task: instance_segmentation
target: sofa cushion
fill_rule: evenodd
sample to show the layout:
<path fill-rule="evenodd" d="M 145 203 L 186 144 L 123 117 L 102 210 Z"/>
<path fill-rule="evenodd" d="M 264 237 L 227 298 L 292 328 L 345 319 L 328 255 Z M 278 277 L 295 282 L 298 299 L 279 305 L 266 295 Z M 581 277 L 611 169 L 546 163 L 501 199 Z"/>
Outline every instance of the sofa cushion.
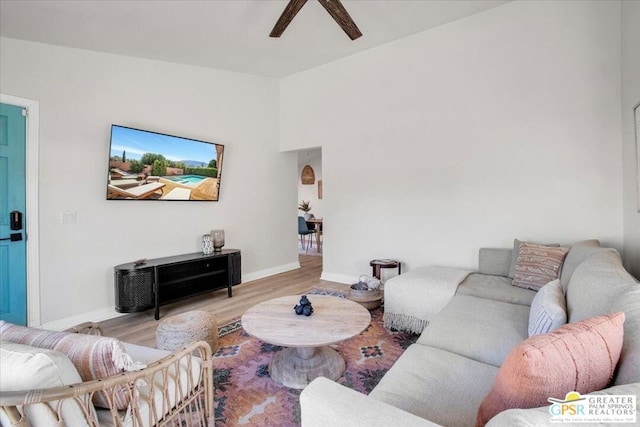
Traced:
<path fill-rule="evenodd" d="M 542 287 L 535 296 L 531 305 L 529 316 L 529 324 L 528 328 L 529 336 L 539 335 L 550 332 L 565 324 L 567 319 L 566 310 L 566 300 L 558 278 Z"/>
<path fill-rule="evenodd" d="M 308 384 L 300 394 L 300 417 L 301 425 L 305 427 L 334 427 L 373 426 L 432 427 L 439 427 L 441 426 L 384 402 L 369 397 L 352 389 L 324 377 L 318 377 Z M 271 425 L 277 424 L 274 420 Z"/>
<path fill-rule="evenodd" d="M 474 426 L 477 409 L 482 399 L 489 390 L 497 372 L 498 368 L 438 349 L 414 343 L 407 349 L 369 394 L 370 398 L 379 400 L 441 425 L 458 426 Z"/>
<path fill-rule="evenodd" d="M 125 342 L 122 342 L 123 346 L 127 353 L 132 359 L 142 363 L 146 365 L 149 365 L 173 353 L 170 351 L 157 349 L 152 347 L 142 346 Z"/>
<path fill-rule="evenodd" d="M 181 360 L 178 369 L 179 375 L 176 375 L 176 367 L 177 363 L 168 368 L 165 375 L 161 372 L 157 372 L 153 378 L 153 384 L 138 384 L 139 397 L 137 403 L 142 427 L 151 427 L 154 419 L 162 419 L 176 403 L 178 397 L 188 395 L 190 391 L 188 384 L 200 384 L 202 363 L 200 358 L 194 357 L 190 366 L 186 359 Z M 123 343 L 127 353 L 136 360 L 149 365 L 171 354 L 171 352 L 127 343 Z M 115 424 L 109 411 L 105 409 L 97 410 L 100 427 L 127 427 L 139 425 L 132 415 L 131 411 L 121 411 L 119 419 L 120 424 Z M 155 416 L 150 414 L 151 400 L 155 409 Z M 163 405 L 163 394 L 168 400 L 168 408 Z"/>
<path fill-rule="evenodd" d="M 621 295 L 612 307 L 612 311 L 622 311 L 625 313 L 624 334 L 624 341 L 617 372 L 614 381 L 614 385 L 620 385 L 632 383 L 640 383 L 640 284 L 635 284 L 626 292 Z M 640 404 L 640 397 L 638 401 Z"/>
<path fill-rule="evenodd" d="M 5 341 L 1 341 L 0 346 L 0 388 L 1 392 L 32 390 L 60 387 L 80 383 L 82 380 L 76 368 L 66 355 L 58 351 L 45 349 Z M 35 426 L 56 425 L 57 421 L 51 409 L 56 412 L 58 401 L 29 405 L 25 407 L 30 423 Z M 67 426 L 88 426 L 87 420 L 77 402 L 69 399 L 62 403 L 61 416 Z"/>
<path fill-rule="evenodd" d="M 600 248 L 599 241 L 596 240 L 590 241 L 579 242 L 571 246 L 570 250 L 565 258 L 560 277 L 560 280 L 564 291 L 566 292 L 566 287 L 575 269 L 585 260 L 596 253 L 606 250 L 606 248 Z"/>
<path fill-rule="evenodd" d="M 480 248 L 479 253 L 479 273 L 483 274 L 507 277 L 509 274 L 510 265 L 512 258 L 512 249 L 494 248 Z"/>
<path fill-rule="evenodd" d="M 519 248 L 513 281 L 514 285 L 520 287 L 537 291 L 548 282 L 559 278 L 564 259 L 569 249 L 568 247 L 552 247 L 521 242 Z"/>
<path fill-rule="evenodd" d="M 114 338 L 65 332 L 50 331 L 16 325 L 0 320 L 0 338 L 7 341 L 34 346 L 45 349 L 57 350 L 67 355 L 78 371 L 83 381 L 106 378 L 124 371 L 140 369 L 145 366 L 136 364 L 126 352 L 121 342 Z M 127 392 L 116 389 L 114 399 L 117 408 L 121 410 L 128 408 L 129 398 Z M 95 405 L 108 408 L 109 404 L 108 399 L 103 394 L 95 393 L 93 400 Z"/>
<path fill-rule="evenodd" d="M 417 342 L 418 344 L 427 345 L 451 352 L 484 363 L 499 367 L 511 349 L 528 337 L 528 328 L 529 310 L 527 306 L 462 295 L 456 295 L 423 332 Z"/>
<path fill-rule="evenodd" d="M 620 312 L 583 320 L 582 322 L 564 325 L 552 333 L 530 337 L 511 351 L 500 369 L 491 390 L 483 400 L 478 412 L 477 425 L 482 426 L 494 416 L 504 410 L 514 408 L 532 408 L 546 405 L 549 397 L 563 398 L 568 392 L 575 391 L 584 394 L 605 388 L 612 378 L 622 349 L 624 313 Z"/>
<path fill-rule="evenodd" d="M 473 273 L 468 276 L 458 287 L 456 294 L 472 296 L 528 306 L 529 307 L 537 292 L 512 286 L 512 280 L 507 277 Z"/>
<path fill-rule="evenodd" d="M 567 285 L 566 294 L 568 321 L 573 322 L 612 312 L 613 303 L 636 283 L 632 276 L 624 269 L 618 252 L 614 249 L 609 248 L 593 255 L 581 263 L 574 271 Z"/>
<path fill-rule="evenodd" d="M 512 256 L 509 271 L 508 277 L 513 279 L 515 275 L 515 270 L 520 244 L 520 243 L 524 243 L 518 239 L 514 239 L 513 245 Z M 529 242 L 524 242 L 527 243 L 537 244 L 545 246 L 558 247 L 561 245 L 557 243 L 548 244 Z"/>
<path fill-rule="evenodd" d="M 494 417 L 487 423 L 487 427 L 503 427 L 507 426 L 530 427 L 545 426 L 550 425 L 550 415 L 548 405 L 543 407 L 524 409 L 512 409 L 501 412 Z M 634 384 L 610 387 L 606 389 L 593 392 L 588 394 L 597 396 L 600 395 L 640 395 L 640 384 Z M 572 424 L 578 427 L 598 427 L 607 426 L 611 427 L 620 426 L 620 423 L 594 423 L 583 422 Z M 640 413 L 640 399 L 636 399 L 636 413 Z M 622 424 L 623 426 L 629 424 Z"/>

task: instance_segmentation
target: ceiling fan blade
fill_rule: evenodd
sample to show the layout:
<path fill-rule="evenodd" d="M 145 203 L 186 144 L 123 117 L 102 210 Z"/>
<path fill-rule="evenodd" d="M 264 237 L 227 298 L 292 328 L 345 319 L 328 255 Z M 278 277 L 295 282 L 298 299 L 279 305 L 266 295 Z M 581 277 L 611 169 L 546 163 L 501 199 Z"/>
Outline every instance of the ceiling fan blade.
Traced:
<path fill-rule="evenodd" d="M 363 35 L 349 14 L 342 4 L 340 0 L 318 0 L 325 9 L 353 41 Z"/>
<path fill-rule="evenodd" d="M 299 11 L 304 5 L 308 0 L 290 0 L 276 23 L 273 28 L 269 36 L 272 37 L 280 37 L 284 31 Z"/>

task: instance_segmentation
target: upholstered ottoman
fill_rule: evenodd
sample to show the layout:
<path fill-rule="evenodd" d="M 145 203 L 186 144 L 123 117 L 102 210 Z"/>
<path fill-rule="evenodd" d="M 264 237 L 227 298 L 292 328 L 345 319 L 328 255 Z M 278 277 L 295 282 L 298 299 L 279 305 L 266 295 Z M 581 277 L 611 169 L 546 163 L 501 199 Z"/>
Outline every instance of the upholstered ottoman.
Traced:
<path fill-rule="evenodd" d="M 197 341 L 206 341 L 211 347 L 213 353 L 218 349 L 218 331 L 217 322 L 214 314 L 206 311 L 189 311 L 184 313 L 169 317 L 160 321 L 156 331 L 156 348 L 163 350 L 172 351 L 180 349 L 190 342 Z"/>

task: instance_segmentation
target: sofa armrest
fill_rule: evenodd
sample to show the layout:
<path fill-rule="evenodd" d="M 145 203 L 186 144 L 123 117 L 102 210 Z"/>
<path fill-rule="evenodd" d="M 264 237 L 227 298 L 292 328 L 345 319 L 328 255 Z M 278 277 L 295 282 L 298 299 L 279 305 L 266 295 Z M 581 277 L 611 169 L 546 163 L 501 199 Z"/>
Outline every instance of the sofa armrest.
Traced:
<path fill-rule="evenodd" d="M 302 427 L 328 427 L 343 426 L 348 427 L 359 426 L 376 427 L 374 426 L 386 427 L 392 425 L 400 425 L 404 427 L 437 426 L 436 424 L 381 401 L 370 398 L 363 394 L 336 383 L 323 377 L 319 377 L 312 381 L 301 393 L 300 398 Z"/>
<path fill-rule="evenodd" d="M 543 407 L 524 409 L 512 409 L 501 412 L 491 419 L 486 425 L 488 427 L 505 427 L 510 426 L 535 427 L 545 425 L 551 425 L 551 418 L 548 405 Z M 623 385 L 610 387 L 593 393 L 589 393 L 589 395 L 636 395 L 636 414 L 640 413 L 640 399 L 637 398 L 640 396 L 640 383 L 632 383 Z M 616 426 L 621 424 L 611 423 L 581 423 L 580 426 L 588 427 L 595 426 Z"/>
<path fill-rule="evenodd" d="M 479 253 L 479 273 L 483 274 L 509 277 L 509 272 L 512 260 L 512 249 L 496 248 L 480 248 Z"/>
<path fill-rule="evenodd" d="M 512 409 L 506 410 L 498 414 L 489 420 L 485 427 L 510 427 L 514 426 L 523 427 L 536 427 L 540 426 L 551 425 L 550 416 L 547 405 L 544 407 L 526 409 Z"/>
<path fill-rule="evenodd" d="M 111 397 L 115 388 L 127 394 L 130 400 L 128 415 L 132 426 L 157 425 L 160 420 L 167 421 L 188 412 L 192 411 L 191 405 L 202 399 L 197 405 L 203 412 L 199 414 L 204 424 L 213 425 L 213 377 L 212 352 L 208 343 L 200 341 L 189 344 L 150 364 L 145 368 L 138 371 L 125 372 L 98 380 L 89 381 L 61 387 L 36 390 L 12 391 L 3 391 L 0 395 L 0 421 L 10 426 L 32 425 L 29 421 L 29 406 L 33 405 L 48 404 L 49 419 L 56 419 L 52 426 L 62 425 L 62 406 L 66 401 L 76 402 L 88 425 L 98 425 L 90 398 L 95 394 L 103 394 L 112 405 L 106 411 L 113 425 L 122 425 L 123 421 Z"/>
<path fill-rule="evenodd" d="M 80 333 L 88 335 L 92 335 L 103 336 L 103 332 L 101 328 L 98 323 L 92 322 L 84 322 L 65 330 L 67 332 Z"/>

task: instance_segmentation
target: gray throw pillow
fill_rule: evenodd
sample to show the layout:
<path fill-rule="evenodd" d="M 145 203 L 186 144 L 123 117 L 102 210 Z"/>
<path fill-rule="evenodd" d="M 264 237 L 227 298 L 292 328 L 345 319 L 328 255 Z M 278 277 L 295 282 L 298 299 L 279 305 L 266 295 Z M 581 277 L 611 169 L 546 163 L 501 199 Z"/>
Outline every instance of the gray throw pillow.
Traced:
<path fill-rule="evenodd" d="M 556 279 L 543 286 L 538 292 L 531 303 L 528 330 L 529 336 L 539 335 L 551 332 L 563 325 L 567 323 L 566 304 L 566 300 L 558 279 Z"/>

